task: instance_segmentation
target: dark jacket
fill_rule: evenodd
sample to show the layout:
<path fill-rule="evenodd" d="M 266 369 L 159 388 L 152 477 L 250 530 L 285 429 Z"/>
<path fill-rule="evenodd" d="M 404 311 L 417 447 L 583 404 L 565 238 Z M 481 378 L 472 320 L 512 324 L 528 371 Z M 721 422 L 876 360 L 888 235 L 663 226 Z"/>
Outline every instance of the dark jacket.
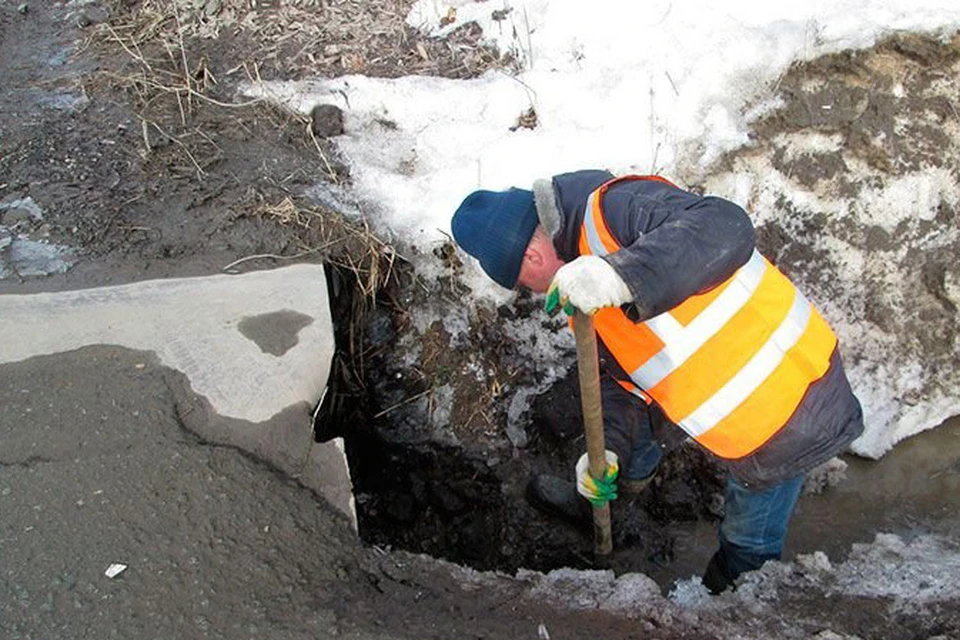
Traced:
<path fill-rule="evenodd" d="M 750 258 L 755 246 L 754 229 L 746 213 L 738 205 L 718 197 L 697 195 L 658 181 L 644 180 L 620 182 L 607 189 L 603 204 L 608 229 L 623 248 L 605 257 L 632 291 L 635 300 L 627 315 L 639 322 L 669 310 L 693 295 L 725 281 Z M 834 352 L 826 374 L 811 386 L 789 421 L 756 452 L 736 460 L 723 460 L 733 475 L 748 487 L 762 488 L 806 472 L 844 450 L 863 431 L 862 411 L 846 377 L 838 350 Z M 538 181 L 534 188 L 540 221 L 552 235 L 559 257 L 569 262 L 579 256 L 578 243 L 587 197 L 613 175 L 604 171 L 580 171 L 553 177 L 552 182 Z M 627 464 L 645 407 L 613 380 L 630 380 L 600 340 L 606 444 Z"/>

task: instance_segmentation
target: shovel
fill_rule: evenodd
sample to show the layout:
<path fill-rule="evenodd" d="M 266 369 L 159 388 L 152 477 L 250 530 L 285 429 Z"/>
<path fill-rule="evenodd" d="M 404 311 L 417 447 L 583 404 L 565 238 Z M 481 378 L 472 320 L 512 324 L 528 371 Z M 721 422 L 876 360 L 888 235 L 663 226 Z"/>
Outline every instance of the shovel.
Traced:
<path fill-rule="evenodd" d="M 602 478 L 606 468 L 603 422 L 599 377 L 598 352 L 596 338 L 592 318 L 576 309 L 573 316 L 573 325 L 576 342 L 581 402 L 590 474 L 596 479 Z M 601 506 L 593 505 L 593 517 L 595 540 L 594 553 L 599 556 L 605 556 L 612 552 L 612 539 L 610 511 L 608 503 Z"/>

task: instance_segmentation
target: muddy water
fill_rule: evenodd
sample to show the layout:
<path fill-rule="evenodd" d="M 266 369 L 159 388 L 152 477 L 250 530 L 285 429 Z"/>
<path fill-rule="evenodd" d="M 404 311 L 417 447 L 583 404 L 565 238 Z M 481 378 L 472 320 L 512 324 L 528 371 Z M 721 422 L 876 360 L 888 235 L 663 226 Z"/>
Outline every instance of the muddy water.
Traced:
<path fill-rule="evenodd" d="M 834 561 L 844 560 L 854 543 L 871 542 L 877 533 L 893 533 L 908 539 L 916 535 L 935 533 L 956 539 L 960 537 L 960 417 L 954 417 L 939 427 L 906 439 L 877 462 L 850 456 L 844 459 L 849 465 L 845 480 L 820 494 L 802 497 L 794 516 L 783 557 L 790 560 L 795 554 L 822 550 Z M 652 572 L 652 577 L 667 589 L 672 581 L 701 573 L 716 545 L 716 527 L 709 522 L 699 521 L 695 523 L 681 523 L 676 530 L 675 561 Z"/>

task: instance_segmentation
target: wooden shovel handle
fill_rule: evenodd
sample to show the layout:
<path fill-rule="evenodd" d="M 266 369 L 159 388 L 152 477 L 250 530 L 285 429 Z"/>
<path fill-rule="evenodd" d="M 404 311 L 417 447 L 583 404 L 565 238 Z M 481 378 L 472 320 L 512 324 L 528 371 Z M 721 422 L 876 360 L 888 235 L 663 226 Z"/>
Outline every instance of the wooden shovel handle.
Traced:
<path fill-rule="evenodd" d="M 575 334 L 582 409 L 590 473 L 596 479 L 602 478 L 606 467 L 602 408 L 599 375 L 598 350 L 592 318 L 577 309 L 573 316 L 573 325 Z M 594 506 L 593 515 L 595 538 L 595 553 L 600 556 L 610 554 L 613 546 L 609 503 L 599 507 Z"/>

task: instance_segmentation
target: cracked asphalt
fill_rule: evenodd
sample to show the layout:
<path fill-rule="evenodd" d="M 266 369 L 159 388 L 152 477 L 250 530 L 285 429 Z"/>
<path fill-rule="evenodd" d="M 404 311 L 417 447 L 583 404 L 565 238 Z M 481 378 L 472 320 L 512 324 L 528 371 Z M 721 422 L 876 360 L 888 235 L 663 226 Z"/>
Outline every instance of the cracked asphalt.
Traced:
<path fill-rule="evenodd" d="M 357 546 L 345 519 L 307 490 L 234 448 L 204 444 L 179 424 L 168 376 L 181 375 L 158 366 L 150 354 L 111 347 L 92 348 L 0 366 L 0 402 L 4 435 L 0 465 L 0 638 L 67 638 L 158 637 L 256 638 L 269 629 L 271 638 L 307 638 L 330 626 L 333 614 L 324 601 L 325 586 L 353 572 Z M 104 573 L 113 562 L 128 566 L 113 580 Z"/>

